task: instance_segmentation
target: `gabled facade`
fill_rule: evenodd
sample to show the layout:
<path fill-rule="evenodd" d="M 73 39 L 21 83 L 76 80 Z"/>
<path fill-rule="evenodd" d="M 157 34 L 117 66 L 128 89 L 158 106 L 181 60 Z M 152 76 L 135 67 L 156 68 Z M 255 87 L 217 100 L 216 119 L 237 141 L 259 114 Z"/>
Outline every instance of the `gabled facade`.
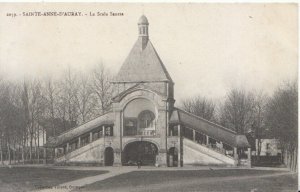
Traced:
<path fill-rule="evenodd" d="M 142 16 L 138 22 L 138 29 L 139 35 L 137 40 L 116 77 L 112 83 L 116 86 L 117 93 L 113 98 L 112 107 L 112 111 L 102 116 L 64 133 L 48 142 L 48 147 L 55 148 L 55 163 L 90 163 L 105 165 L 134 165 L 140 162 L 144 165 L 169 166 L 183 166 L 183 164 L 218 164 L 231 165 L 246 164 L 250 165 L 250 157 L 251 153 L 247 139 L 244 135 L 237 135 L 235 132 L 174 107 L 174 83 L 157 53 L 149 38 L 149 23 L 146 17 Z M 244 163 L 240 159 L 245 159 Z"/>

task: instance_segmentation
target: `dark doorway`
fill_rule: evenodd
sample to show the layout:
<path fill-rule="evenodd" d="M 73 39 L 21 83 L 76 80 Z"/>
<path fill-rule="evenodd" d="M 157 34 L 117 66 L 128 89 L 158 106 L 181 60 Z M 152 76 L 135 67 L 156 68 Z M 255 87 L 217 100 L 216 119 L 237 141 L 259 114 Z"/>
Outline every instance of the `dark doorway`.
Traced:
<path fill-rule="evenodd" d="M 150 142 L 146 141 L 138 141 L 127 144 L 125 147 L 122 154 L 122 165 L 137 165 L 137 161 L 141 161 L 141 165 L 147 165 L 154 166 L 156 161 L 156 157 L 158 153 L 158 149 L 156 145 Z"/>
<path fill-rule="evenodd" d="M 107 147 L 105 150 L 104 158 L 105 166 L 112 166 L 114 161 L 114 152 L 112 148 L 111 147 Z"/>
<path fill-rule="evenodd" d="M 175 147 L 171 147 L 168 152 L 168 166 L 171 167 L 177 167 L 178 165 L 178 151 Z"/>

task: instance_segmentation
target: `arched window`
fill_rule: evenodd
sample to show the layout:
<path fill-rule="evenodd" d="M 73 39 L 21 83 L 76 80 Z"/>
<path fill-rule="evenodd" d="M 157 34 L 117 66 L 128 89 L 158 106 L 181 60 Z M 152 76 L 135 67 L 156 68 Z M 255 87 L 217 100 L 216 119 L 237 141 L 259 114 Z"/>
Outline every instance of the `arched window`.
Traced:
<path fill-rule="evenodd" d="M 146 111 L 142 111 L 139 115 L 138 118 L 139 124 L 139 128 L 148 128 L 153 127 L 153 124 L 155 117 L 154 113 L 148 110 L 144 110 Z"/>

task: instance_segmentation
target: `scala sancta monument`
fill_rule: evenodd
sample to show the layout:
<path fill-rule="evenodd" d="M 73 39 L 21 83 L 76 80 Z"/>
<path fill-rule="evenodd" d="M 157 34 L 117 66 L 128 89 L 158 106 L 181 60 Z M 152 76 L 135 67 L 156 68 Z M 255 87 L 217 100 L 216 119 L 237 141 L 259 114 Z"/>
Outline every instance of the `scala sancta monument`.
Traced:
<path fill-rule="evenodd" d="M 246 137 L 238 134 L 234 131 L 184 111 L 174 106 L 174 83 L 171 77 L 151 42 L 149 38 L 149 22 L 145 16 L 141 16 L 138 22 L 138 38 L 112 83 L 117 92 L 112 101 L 111 111 L 99 117 L 50 139 L 46 144 L 46 148 L 52 148 L 54 152 L 53 160 L 56 165 L 78 165 L 123 166 L 136 165 L 137 161 L 149 166 L 165 166 L 202 165 L 249 166 L 251 166 L 251 149 Z"/>

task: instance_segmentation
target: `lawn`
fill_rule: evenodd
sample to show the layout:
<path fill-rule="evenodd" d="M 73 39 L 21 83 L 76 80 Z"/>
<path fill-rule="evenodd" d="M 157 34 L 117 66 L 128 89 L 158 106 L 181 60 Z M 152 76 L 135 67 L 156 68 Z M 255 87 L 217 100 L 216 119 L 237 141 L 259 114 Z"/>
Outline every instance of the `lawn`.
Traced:
<path fill-rule="evenodd" d="M 297 191 L 297 176 L 295 175 L 255 178 L 268 174 L 281 173 L 275 171 L 257 170 L 235 169 L 228 169 L 226 170 L 190 170 L 168 171 L 136 171 L 124 174 L 85 186 L 81 191 L 157 191 L 169 192 L 178 191 L 228 191 L 232 192 L 237 191 L 245 191 L 249 192 L 254 189 L 258 192 L 275 191 Z"/>
<path fill-rule="evenodd" d="M 286 175 L 284 176 L 273 177 L 267 178 L 249 179 L 235 180 L 225 181 L 212 183 L 208 183 L 199 185 L 190 186 L 185 189 L 188 191 L 196 191 L 197 189 L 201 189 L 201 191 L 221 191 L 236 192 L 245 191 L 250 192 L 251 190 L 257 192 L 286 192 L 290 191 L 291 192 L 297 192 L 297 184 L 298 180 L 296 175 Z"/>
<path fill-rule="evenodd" d="M 47 187 L 55 186 L 72 180 L 79 179 L 85 177 L 97 175 L 102 174 L 108 171 L 85 171 L 57 169 L 48 168 L 28 167 L 14 167 L 10 168 L 6 167 L 0 167 L 0 192 L 10 192 L 29 191 Z"/>

